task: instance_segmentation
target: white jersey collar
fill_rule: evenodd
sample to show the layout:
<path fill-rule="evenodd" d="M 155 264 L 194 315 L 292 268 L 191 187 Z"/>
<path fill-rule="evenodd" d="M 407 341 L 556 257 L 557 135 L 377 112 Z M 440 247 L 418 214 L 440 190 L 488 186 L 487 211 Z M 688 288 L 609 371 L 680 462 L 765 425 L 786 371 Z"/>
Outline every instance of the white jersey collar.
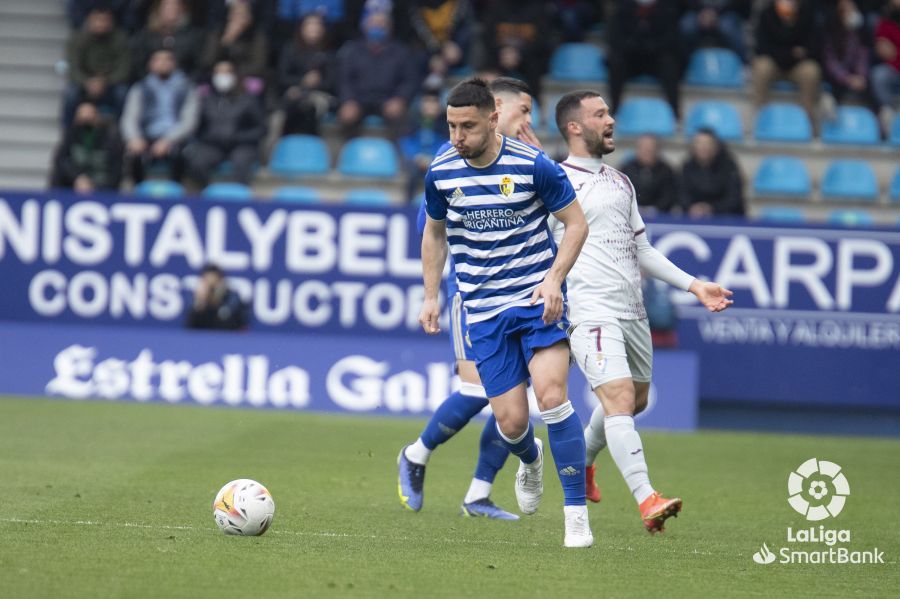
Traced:
<path fill-rule="evenodd" d="M 588 157 L 580 157 L 569 155 L 563 164 L 570 166 L 579 170 L 583 170 L 593 173 L 600 173 L 605 167 L 602 158 Z"/>

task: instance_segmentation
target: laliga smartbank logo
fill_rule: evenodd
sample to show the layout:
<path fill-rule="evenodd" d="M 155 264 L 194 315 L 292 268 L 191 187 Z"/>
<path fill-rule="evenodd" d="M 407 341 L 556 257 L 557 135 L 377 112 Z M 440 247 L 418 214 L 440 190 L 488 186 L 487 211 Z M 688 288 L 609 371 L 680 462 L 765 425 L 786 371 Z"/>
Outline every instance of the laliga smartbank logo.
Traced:
<path fill-rule="evenodd" d="M 786 546 L 772 550 L 764 542 L 759 550 L 753 554 L 753 561 L 761 565 L 771 564 L 777 561 L 782 564 L 884 564 L 884 554 L 876 546 L 870 550 L 851 550 L 848 546 L 851 542 L 851 531 L 847 529 L 837 529 L 819 525 L 818 527 L 800 528 L 796 530 L 792 527 L 787 528 L 786 541 L 796 546 Z M 840 466 L 833 462 L 810 458 L 788 475 L 788 504 L 808 521 L 814 522 L 836 517 L 841 513 L 850 494 L 850 485 Z"/>

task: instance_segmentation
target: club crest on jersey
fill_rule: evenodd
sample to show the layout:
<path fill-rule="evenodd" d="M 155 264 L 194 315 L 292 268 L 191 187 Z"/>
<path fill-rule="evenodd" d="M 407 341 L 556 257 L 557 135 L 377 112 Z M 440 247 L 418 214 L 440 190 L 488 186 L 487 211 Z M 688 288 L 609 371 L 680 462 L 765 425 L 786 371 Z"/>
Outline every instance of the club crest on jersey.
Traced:
<path fill-rule="evenodd" d="M 513 193 L 515 188 L 514 184 L 512 180 L 509 176 L 504 176 L 501 181 L 499 188 L 502 195 L 506 197 L 510 197 Z"/>

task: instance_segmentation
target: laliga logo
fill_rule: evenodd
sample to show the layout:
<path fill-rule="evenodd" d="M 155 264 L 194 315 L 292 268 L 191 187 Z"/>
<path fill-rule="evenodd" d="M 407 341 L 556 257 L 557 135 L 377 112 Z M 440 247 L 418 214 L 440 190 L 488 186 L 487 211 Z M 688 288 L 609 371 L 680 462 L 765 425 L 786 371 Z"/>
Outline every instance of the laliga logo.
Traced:
<path fill-rule="evenodd" d="M 788 481 L 789 503 L 794 510 L 803 515 L 810 521 L 817 521 L 832 517 L 837 517 L 843 508 L 847 497 L 850 493 L 849 484 L 839 465 L 832 462 L 811 458 L 799 466 L 795 471 L 790 473 Z"/>

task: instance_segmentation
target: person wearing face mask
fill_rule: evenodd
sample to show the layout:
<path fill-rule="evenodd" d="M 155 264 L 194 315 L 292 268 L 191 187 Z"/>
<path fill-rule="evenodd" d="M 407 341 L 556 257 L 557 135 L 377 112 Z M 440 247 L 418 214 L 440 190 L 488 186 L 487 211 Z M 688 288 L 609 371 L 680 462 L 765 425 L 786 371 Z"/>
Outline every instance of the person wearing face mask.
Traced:
<path fill-rule="evenodd" d="M 197 191 L 208 185 L 210 173 L 225 161 L 229 161 L 233 168 L 233 178 L 240 183 L 249 184 L 252 177 L 253 166 L 259 159 L 259 145 L 266 133 L 265 116 L 257 98 L 245 91 L 240 83 L 234 64 L 229 61 L 220 61 L 214 66 L 212 78 L 212 91 L 201 99 L 199 125 L 195 137 L 185 149 L 187 183 Z"/>
<path fill-rule="evenodd" d="M 392 39 L 392 21 L 387 12 L 375 11 L 364 14 L 362 28 L 364 38 L 344 43 L 338 54 L 338 69 L 337 88 L 339 100 L 338 118 L 344 137 L 352 137 L 358 134 L 361 120 L 369 115 L 379 115 L 385 119 L 391 137 L 396 138 L 406 116 L 407 107 L 417 91 L 419 79 L 408 45 Z"/>
<path fill-rule="evenodd" d="M 876 27 L 875 36 L 875 53 L 882 63 L 873 67 L 871 75 L 873 92 L 879 107 L 879 115 L 884 131 L 889 131 L 895 117 L 894 105 L 900 92 L 900 0 L 891 0 L 885 10 L 885 14 Z"/>
<path fill-rule="evenodd" d="M 817 39 L 820 33 L 815 20 L 815 10 L 808 0 L 773 0 L 760 14 L 755 33 L 756 43 L 756 56 L 752 63 L 752 87 L 754 102 L 757 109 L 768 102 L 772 85 L 779 79 L 787 79 L 795 83 L 799 89 L 801 106 L 806 110 L 815 131 L 818 123 L 816 108 L 819 98 L 822 75 L 820 66 L 815 59 L 817 55 Z"/>
<path fill-rule="evenodd" d="M 81 194 L 90 194 L 97 190 L 117 190 L 120 184 L 122 167 L 122 148 L 121 139 L 115 129 L 101 115 L 97 107 L 90 103 L 82 103 L 76 109 L 73 123 L 67 130 L 54 158 L 54 166 L 51 178 L 51 187 L 72 189 Z"/>
<path fill-rule="evenodd" d="M 127 83 L 130 67 L 129 45 L 125 33 L 117 28 L 113 12 L 109 8 L 99 7 L 89 11 L 82 31 L 73 36 L 68 45 L 67 54 L 69 69 L 69 81 L 64 96 L 63 125 L 68 126 L 72 121 L 76 106 L 87 101 L 104 108 L 105 111 L 119 117 L 127 90 Z"/>
<path fill-rule="evenodd" d="M 149 74 L 131 87 L 128 94 L 119 127 L 126 144 L 126 157 L 130 164 L 129 171 L 134 184 L 143 181 L 147 168 L 154 163 L 163 163 L 168 169 L 169 178 L 180 181 L 182 166 L 180 150 L 184 142 L 196 129 L 197 122 L 198 100 L 194 85 L 183 72 L 178 69 L 174 54 L 168 50 L 158 50 L 151 55 L 148 67 Z"/>
<path fill-rule="evenodd" d="M 834 119 L 836 104 L 841 102 L 848 93 L 855 94 L 866 101 L 873 110 L 878 110 L 869 83 L 869 69 L 870 53 L 863 30 L 864 18 L 853 0 L 839 0 L 836 7 L 828 16 L 826 21 L 822 55 L 825 79 L 830 85 L 832 91 L 823 93 L 821 103 L 823 119 Z"/>

